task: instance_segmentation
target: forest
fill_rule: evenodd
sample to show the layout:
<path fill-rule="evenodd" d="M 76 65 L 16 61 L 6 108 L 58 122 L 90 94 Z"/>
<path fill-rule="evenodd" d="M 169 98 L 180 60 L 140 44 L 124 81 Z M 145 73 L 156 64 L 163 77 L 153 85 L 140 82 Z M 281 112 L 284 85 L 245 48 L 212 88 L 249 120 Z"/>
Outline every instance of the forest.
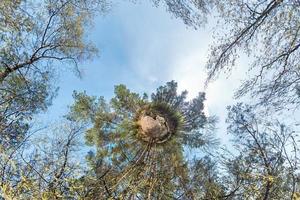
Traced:
<path fill-rule="evenodd" d="M 300 109 L 300 0 L 0 0 L 0 200 L 50 200 L 55 199 L 112 200 L 300 200 Z"/>

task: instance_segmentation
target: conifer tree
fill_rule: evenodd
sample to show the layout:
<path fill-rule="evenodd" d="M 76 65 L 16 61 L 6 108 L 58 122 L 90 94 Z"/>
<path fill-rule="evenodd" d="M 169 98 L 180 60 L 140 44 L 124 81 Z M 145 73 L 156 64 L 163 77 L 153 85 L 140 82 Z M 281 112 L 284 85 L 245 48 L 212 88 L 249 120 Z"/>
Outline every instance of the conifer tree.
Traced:
<path fill-rule="evenodd" d="M 189 168 L 184 153 L 184 147 L 191 147 L 195 148 L 214 145 L 211 132 L 205 134 L 204 129 L 213 124 L 213 120 L 205 116 L 203 110 L 205 97 L 205 93 L 199 93 L 197 97 L 190 101 L 186 101 L 187 91 L 177 94 L 177 83 L 172 81 L 160 87 L 151 96 L 150 100 L 146 94 L 142 96 L 132 92 L 123 85 L 115 86 L 115 95 L 108 104 L 103 98 L 91 97 L 84 93 L 74 93 L 75 102 L 68 117 L 73 120 L 82 120 L 91 123 L 91 128 L 87 130 L 85 137 L 88 144 L 95 147 L 95 152 L 90 152 L 87 157 L 90 165 L 93 169 L 92 178 L 84 177 L 89 183 L 94 182 L 95 187 L 89 198 L 93 199 L 96 195 L 104 198 L 139 199 L 172 199 L 176 198 L 195 199 L 195 195 L 190 184 Z"/>

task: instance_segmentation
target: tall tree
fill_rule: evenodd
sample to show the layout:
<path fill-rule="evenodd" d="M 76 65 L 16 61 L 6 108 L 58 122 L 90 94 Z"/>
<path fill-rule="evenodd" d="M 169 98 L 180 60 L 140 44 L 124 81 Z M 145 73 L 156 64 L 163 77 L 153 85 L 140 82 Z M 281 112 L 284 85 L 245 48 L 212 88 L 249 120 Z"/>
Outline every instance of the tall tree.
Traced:
<path fill-rule="evenodd" d="M 300 103 L 300 78 L 299 69 L 300 43 L 299 39 L 300 31 L 300 0 L 233 0 L 227 1 L 223 0 L 219 1 L 211 0 L 207 1 L 199 0 L 193 0 L 189 1 L 181 0 L 172 1 L 166 0 L 159 0 L 153 2 L 164 4 L 171 13 L 180 18 L 188 25 L 197 28 L 206 21 L 207 17 L 213 15 L 218 20 L 214 43 L 211 47 L 209 58 L 206 67 L 208 71 L 208 82 L 217 77 L 220 72 L 230 72 L 235 65 L 236 60 L 242 52 L 246 53 L 254 62 L 248 67 L 250 77 L 243 82 L 240 88 L 236 93 L 236 97 L 240 97 L 247 94 L 257 98 L 259 104 L 264 106 L 270 105 L 277 109 L 281 109 L 287 107 L 298 107 Z"/>
<path fill-rule="evenodd" d="M 88 157 L 89 162 L 93 169 L 93 176 L 97 177 L 93 184 L 96 188 L 90 190 L 91 194 L 86 195 L 91 199 L 98 197 L 107 198 L 140 199 L 171 199 L 176 198 L 193 199 L 195 195 L 189 184 L 189 169 L 183 153 L 184 147 L 200 147 L 213 145 L 215 144 L 210 131 L 207 136 L 204 130 L 207 126 L 212 124 L 213 120 L 205 116 L 203 110 L 204 93 L 200 93 L 197 97 L 189 102 L 185 101 L 187 92 L 185 91 L 177 95 L 177 84 L 173 81 L 163 86 L 159 87 L 156 93 L 151 94 L 151 100 L 145 95 L 142 97 L 136 93 L 131 92 L 123 85 L 115 86 L 115 97 L 111 99 L 110 103 L 106 103 L 103 97 L 98 98 L 89 96 L 84 93 L 74 93 L 75 103 L 71 108 L 70 119 L 75 120 L 83 120 L 91 123 L 92 127 L 86 131 L 86 142 L 96 148 L 96 152 L 91 152 Z M 84 177 L 91 182 L 92 178 Z"/>
<path fill-rule="evenodd" d="M 226 193 L 226 185 L 222 181 L 222 175 L 223 175 L 219 169 L 218 160 L 213 160 L 211 156 L 204 156 L 203 158 L 199 159 L 194 159 L 192 163 L 191 164 L 191 168 L 190 173 L 191 179 L 190 184 L 196 197 L 195 199 L 212 200 L 216 200 L 225 199 Z"/>
<path fill-rule="evenodd" d="M 300 43 L 299 39 L 300 21 L 300 2 L 297 0 L 277 0 L 249 1 L 234 0 L 232 1 L 219 1 L 215 6 L 220 17 L 221 25 L 226 26 L 219 35 L 217 42 L 212 47 L 207 67 L 209 71 L 209 79 L 213 78 L 221 71 L 230 71 L 235 65 L 235 61 L 242 51 L 253 58 L 253 64 L 249 67 L 250 75 L 249 79 L 245 80 L 236 94 L 236 98 L 249 93 L 253 97 L 257 98 L 259 104 L 264 106 L 271 105 L 278 109 L 284 108 L 289 106 L 298 107 L 300 103 L 299 99 L 299 88 L 300 78 L 299 69 Z"/>
<path fill-rule="evenodd" d="M 63 123 L 47 129 L 43 129 L 32 132 L 16 146 L 9 149 L 0 149 L 0 198 L 9 199 L 42 199 L 46 200 L 55 199 L 81 199 L 75 191 L 79 184 L 75 184 L 77 179 L 83 172 L 84 167 L 82 164 L 84 157 L 77 156 L 80 154 L 80 136 L 85 128 L 83 124 L 74 123 L 69 121 L 64 121 Z"/>
<path fill-rule="evenodd" d="M 253 111 L 253 107 L 241 104 L 230 107 L 227 122 L 229 123 L 228 132 L 233 135 L 233 145 L 235 149 L 231 154 L 223 154 L 225 157 L 223 164 L 225 171 L 223 171 L 223 182 L 228 194 L 224 196 L 228 199 L 262 199 L 266 200 L 271 199 L 295 199 L 300 193 L 298 186 L 299 184 L 299 155 L 299 138 L 296 132 L 290 128 L 277 121 L 271 122 L 267 120 Z"/>
<path fill-rule="evenodd" d="M 96 11 L 104 12 L 107 5 L 106 1 L 102 0 L 93 1 L 87 0 L 45 0 L 41 1 L 23 0 L 4 0 L 0 2 L 0 135 L 0 145 L 7 146 L 16 142 L 23 137 L 29 125 L 27 123 L 31 118 L 33 114 L 46 109 L 55 93 L 55 88 L 51 84 L 53 67 L 57 65 L 61 66 L 69 64 L 72 64 L 76 70 L 79 62 L 95 55 L 96 51 L 95 47 L 88 41 L 84 38 L 84 30 L 91 22 L 91 20 Z"/>

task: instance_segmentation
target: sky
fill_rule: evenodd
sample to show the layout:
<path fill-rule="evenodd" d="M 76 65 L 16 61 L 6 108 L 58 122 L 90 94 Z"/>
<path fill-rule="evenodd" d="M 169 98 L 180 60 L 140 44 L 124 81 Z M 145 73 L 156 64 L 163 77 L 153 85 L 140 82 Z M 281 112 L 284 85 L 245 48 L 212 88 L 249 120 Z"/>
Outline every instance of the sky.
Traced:
<path fill-rule="evenodd" d="M 88 95 L 103 96 L 108 100 L 113 96 L 114 86 L 120 84 L 125 84 L 132 91 L 140 93 L 147 92 L 148 94 L 155 91 L 158 86 L 163 85 L 168 81 L 175 80 L 178 84 L 179 90 L 188 90 L 190 99 L 196 96 L 198 92 L 205 91 L 207 100 L 205 103 L 205 112 L 210 115 L 215 115 L 219 117 L 217 136 L 222 142 L 226 142 L 228 138 L 226 134 L 226 107 L 234 103 L 232 96 L 239 83 L 245 76 L 244 68 L 246 68 L 248 58 L 243 58 L 238 61 L 239 68 L 233 71 L 229 78 L 225 75 L 221 75 L 219 79 L 209 84 L 207 88 L 203 87 L 206 77 L 205 64 L 207 60 L 209 49 L 209 45 L 212 44 L 213 28 L 213 19 L 210 19 L 207 25 L 196 30 L 187 26 L 179 19 L 175 18 L 162 7 L 156 7 L 152 4 L 145 1 L 134 4 L 126 1 L 120 1 L 113 4 L 109 13 L 105 16 L 100 16 L 96 17 L 93 27 L 87 30 L 86 37 L 94 43 L 99 50 L 99 57 L 80 64 L 83 76 L 80 80 L 68 66 L 59 76 L 57 80 L 57 84 L 60 88 L 58 92 L 58 96 L 54 99 L 53 104 L 46 113 L 39 115 L 38 119 L 46 123 L 58 120 L 68 111 L 68 107 L 73 101 L 72 94 L 74 90 L 81 91 L 86 91 Z"/>

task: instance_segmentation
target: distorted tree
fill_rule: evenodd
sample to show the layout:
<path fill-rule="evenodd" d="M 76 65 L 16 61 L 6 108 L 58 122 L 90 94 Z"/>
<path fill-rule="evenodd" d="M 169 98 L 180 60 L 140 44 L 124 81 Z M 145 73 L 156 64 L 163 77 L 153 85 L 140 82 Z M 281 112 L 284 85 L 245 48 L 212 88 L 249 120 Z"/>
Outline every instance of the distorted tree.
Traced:
<path fill-rule="evenodd" d="M 83 159 L 78 156 L 80 148 L 80 136 L 85 127 L 80 124 L 64 120 L 62 123 L 47 129 L 41 129 L 31 133 L 15 147 L 10 148 L 0 152 L 0 199 L 42 199 L 46 200 L 55 199 L 79 199 L 84 197 L 79 197 L 74 191 L 78 187 L 78 183 L 74 189 L 78 174 L 83 173 L 83 166 L 77 164 Z"/>
<path fill-rule="evenodd" d="M 250 72 L 250 77 L 244 81 L 240 88 L 236 93 L 236 98 L 246 94 L 250 94 L 258 100 L 258 103 L 264 106 L 271 105 L 278 109 L 293 106 L 298 106 L 300 102 L 297 88 L 299 88 L 300 78 L 299 69 L 300 43 L 299 39 L 300 21 L 300 5 L 299 1 L 270 0 L 262 1 L 246 1 L 234 0 L 232 1 L 222 1 L 216 4 L 217 11 L 221 19 L 220 25 L 225 26 L 224 30 L 224 34 L 219 34 L 218 39 L 212 48 L 207 66 L 209 73 L 209 79 L 213 79 L 221 71 L 230 71 L 235 66 L 235 62 L 242 51 L 251 57 L 253 60 L 252 64 L 248 68 Z"/>
<path fill-rule="evenodd" d="M 229 113 L 227 120 L 229 124 L 228 131 L 233 137 L 233 146 L 236 152 L 222 154 L 223 158 L 218 161 L 224 163 L 223 180 L 227 193 L 223 198 L 232 199 L 262 199 L 266 200 L 271 199 L 295 199 L 300 193 L 298 185 L 299 185 L 299 137 L 295 131 L 278 121 L 270 121 L 265 118 L 266 117 L 254 112 L 253 106 L 238 104 L 228 108 Z"/>
<path fill-rule="evenodd" d="M 145 95 L 142 97 L 136 93 L 131 92 L 123 85 L 115 86 L 115 97 L 108 103 L 102 98 L 91 97 L 83 93 L 74 93 L 75 103 L 71 108 L 71 113 L 69 117 L 73 120 L 86 120 L 92 123 L 92 127 L 86 132 L 86 142 L 96 147 L 96 152 L 91 152 L 88 157 L 89 162 L 93 169 L 95 180 L 93 181 L 96 188 L 90 190 L 92 194 L 86 195 L 92 199 L 95 195 L 107 198 L 112 198 L 116 197 L 128 199 L 167 199 L 180 198 L 191 199 L 195 198 L 193 191 L 189 183 L 189 170 L 186 159 L 184 157 L 184 147 L 199 147 L 215 145 L 213 138 L 212 133 L 206 134 L 205 129 L 214 122 L 211 119 L 206 117 L 203 111 L 205 98 L 204 93 L 200 93 L 197 97 L 189 102 L 185 101 L 187 92 L 185 91 L 177 95 L 177 84 L 173 81 L 163 86 L 159 87 L 156 93 L 151 94 L 151 100 Z"/>
<path fill-rule="evenodd" d="M 249 73 L 249 78 L 244 81 L 239 89 L 236 93 L 236 98 L 249 94 L 257 99 L 259 104 L 264 106 L 270 105 L 277 109 L 289 107 L 298 107 L 300 103 L 299 92 L 300 78 L 299 69 L 300 43 L 299 39 L 300 29 L 300 4 L 298 0 L 269 0 L 259 1 L 245 0 L 217 1 L 213 0 L 205 1 L 201 0 L 193 1 L 189 1 L 179 0 L 175 1 L 163 0 L 158 0 L 156 5 L 164 4 L 169 12 L 173 13 L 176 17 L 180 18 L 189 26 L 197 28 L 207 20 L 207 18 L 213 16 L 217 18 L 217 28 L 215 33 L 214 42 L 211 46 L 209 57 L 206 67 L 208 70 L 208 82 L 216 78 L 220 72 L 229 73 L 236 65 L 236 61 L 243 52 L 254 62 L 248 67 Z"/>
<path fill-rule="evenodd" d="M 224 185 L 222 178 L 222 174 L 218 164 L 219 160 L 213 160 L 213 156 L 206 156 L 200 159 L 194 159 L 192 162 L 191 167 L 192 165 L 190 172 L 191 180 L 190 184 L 196 197 L 198 197 L 194 199 L 212 200 L 215 200 L 226 199 L 226 189 L 227 185 Z"/>
<path fill-rule="evenodd" d="M 95 1 L 79 0 L 81 1 L 69 0 L 45 0 L 41 1 L 15 0 L 4 0 L 0 2 L 0 134 L 0 144 L 7 146 L 16 142 L 22 137 L 28 128 L 28 124 L 33 114 L 46 109 L 55 93 L 55 88 L 51 83 L 53 76 L 54 67 L 57 65 L 61 66 L 66 65 L 74 66 L 75 71 L 78 71 L 78 65 L 80 61 L 90 58 L 95 55 L 96 51 L 94 46 L 84 38 L 84 29 L 89 25 L 93 16 L 97 10 L 102 12 L 107 4 L 104 0 Z M 56 71 L 60 72 L 61 68 Z"/>

